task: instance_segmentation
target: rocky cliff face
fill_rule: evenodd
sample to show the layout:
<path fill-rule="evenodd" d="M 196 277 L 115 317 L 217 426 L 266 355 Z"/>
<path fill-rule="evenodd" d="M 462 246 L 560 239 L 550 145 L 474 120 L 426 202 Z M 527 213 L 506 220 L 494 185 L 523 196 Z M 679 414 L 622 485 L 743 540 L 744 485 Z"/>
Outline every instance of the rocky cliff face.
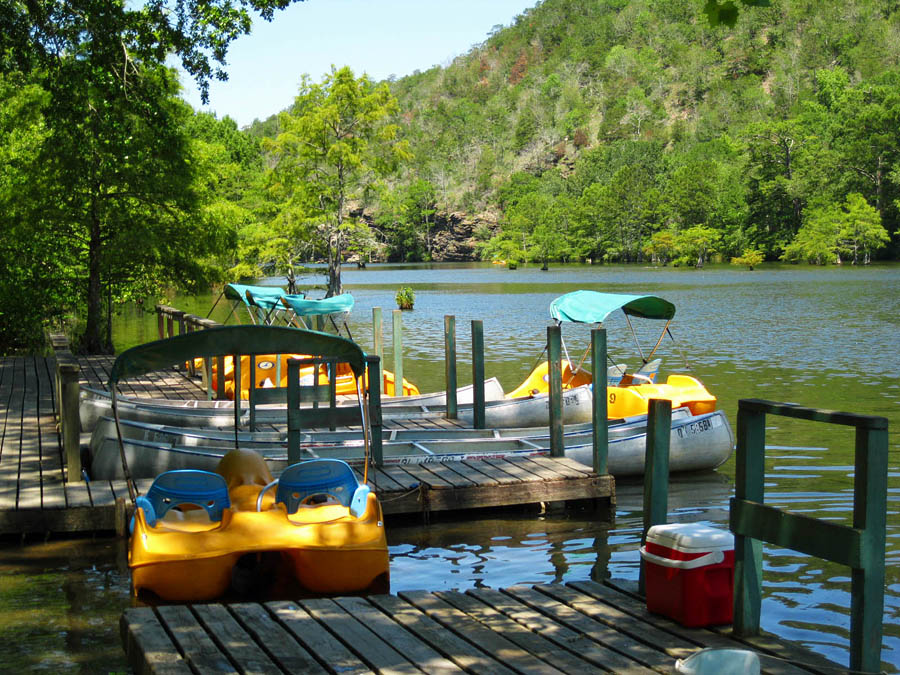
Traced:
<path fill-rule="evenodd" d="M 474 215 L 464 212 L 436 212 L 430 233 L 432 260 L 436 262 L 469 262 L 478 260 L 475 233 L 479 229 L 487 231 L 489 237 L 496 233 L 500 215 L 491 211 Z M 371 211 L 351 210 L 351 215 L 366 222 L 369 226 L 377 229 Z M 348 262 L 356 262 L 356 257 L 351 257 Z"/>
<path fill-rule="evenodd" d="M 435 224 L 432 230 L 432 257 L 435 262 L 461 262 L 474 261 L 478 259 L 475 247 L 476 240 L 474 234 L 478 228 L 488 227 L 493 233 L 497 226 L 497 214 L 489 213 L 473 215 L 463 212 L 435 213 Z"/>

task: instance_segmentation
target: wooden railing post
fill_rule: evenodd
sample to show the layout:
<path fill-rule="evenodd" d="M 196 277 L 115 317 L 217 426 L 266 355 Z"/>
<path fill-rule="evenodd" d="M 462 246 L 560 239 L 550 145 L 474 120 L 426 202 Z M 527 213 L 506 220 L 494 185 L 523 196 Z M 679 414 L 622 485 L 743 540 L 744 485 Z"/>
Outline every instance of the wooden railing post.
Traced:
<path fill-rule="evenodd" d="M 739 636 L 758 635 L 760 627 L 760 614 L 762 595 L 762 542 L 749 537 L 735 536 L 734 601 L 733 632 Z M 737 424 L 735 480 L 735 498 L 763 504 L 764 500 L 765 412 L 746 408 L 742 410 L 739 405 Z"/>
<path fill-rule="evenodd" d="M 729 525 L 735 536 L 735 611 L 733 631 L 738 637 L 759 634 L 762 575 L 762 541 L 851 567 L 850 642 L 850 666 L 851 671 L 876 672 L 880 671 L 884 600 L 888 457 L 888 423 L 886 418 L 807 408 L 791 404 L 743 398 L 738 404 L 737 449 L 735 496 L 731 499 Z M 789 512 L 763 504 L 766 414 L 856 427 L 853 527 Z"/>
<path fill-rule="evenodd" d="M 402 342 L 402 311 L 396 308 L 392 313 L 392 328 L 394 379 L 394 396 L 403 396 L 403 365 Z"/>
<path fill-rule="evenodd" d="M 473 389 L 473 428 L 478 429 L 484 429 L 486 425 L 485 406 L 484 372 L 484 347 L 483 324 L 482 320 L 472 320 L 471 328 L 472 367 Z"/>
<path fill-rule="evenodd" d="M 641 545 L 645 545 L 648 531 L 653 526 L 667 523 L 670 442 L 671 430 L 671 399 L 649 399 L 648 411 L 643 490 L 643 525 Z M 644 594 L 644 565 L 642 559 L 639 574 L 639 593 Z"/>
<path fill-rule="evenodd" d="M 565 455 L 564 437 L 562 380 L 561 369 L 561 329 L 559 325 L 552 325 L 547 327 L 547 346 L 549 374 L 549 421 L 550 443 L 550 455 L 554 457 L 561 457 Z"/>
<path fill-rule="evenodd" d="M 851 631 L 850 648 L 852 669 L 874 671 L 880 669 L 880 656 L 884 598 L 888 460 L 888 429 L 878 430 L 857 427 L 855 439 L 854 510 L 853 528 L 861 531 L 860 544 L 860 556 L 864 564 L 860 569 L 854 568 L 851 573 Z"/>
<path fill-rule="evenodd" d="M 458 414 L 457 397 L 456 340 L 456 334 L 455 315 L 445 315 L 444 320 L 445 369 L 446 403 L 446 418 L 451 419 L 456 419 Z"/>
<path fill-rule="evenodd" d="M 165 318 L 162 305 L 157 304 L 155 308 L 156 309 L 157 317 L 158 339 L 163 339 L 166 337 L 165 332 Z"/>
<path fill-rule="evenodd" d="M 606 332 L 604 328 L 594 328 L 591 333 L 591 346 L 593 381 L 592 400 L 593 404 L 592 411 L 593 471 L 600 475 L 608 474 L 608 408 L 606 378 L 602 375 L 606 372 L 607 344 Z"/>

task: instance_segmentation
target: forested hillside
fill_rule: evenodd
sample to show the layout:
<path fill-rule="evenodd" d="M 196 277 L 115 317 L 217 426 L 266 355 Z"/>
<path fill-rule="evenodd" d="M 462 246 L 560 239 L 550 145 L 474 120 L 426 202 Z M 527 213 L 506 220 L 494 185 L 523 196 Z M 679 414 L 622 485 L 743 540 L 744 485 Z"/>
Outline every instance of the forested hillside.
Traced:
<path fill-rule="evenodd" d="M 709 27 L 698 0 L 545 0 L 454 62 L 392 83 L 413 157 L 396 192 L 432 190 L 437 210 L 494 211 L 502 224 L 499 231 L 479 231 L 485 256 L 539 260 L 701 260 L 714 253 L 727 259 L 755 249 L 771 260 L 781 256 L 818 262 L 863 261 L 873 255 L 896 256 L 896 236 L 888 248 L 885 235 L 897 231 L 900 143 L 900 14 L 896 3 L 861 0 L 774 0 L 769 8 L 743 8 L 734 27 Z M 421 236 L 418 250 L 411 250 L 400 237 L 391 250 L 395 257 L 438 255 Z M 397 233 L 408 227 L 401 212 L 391 225 Z"/>

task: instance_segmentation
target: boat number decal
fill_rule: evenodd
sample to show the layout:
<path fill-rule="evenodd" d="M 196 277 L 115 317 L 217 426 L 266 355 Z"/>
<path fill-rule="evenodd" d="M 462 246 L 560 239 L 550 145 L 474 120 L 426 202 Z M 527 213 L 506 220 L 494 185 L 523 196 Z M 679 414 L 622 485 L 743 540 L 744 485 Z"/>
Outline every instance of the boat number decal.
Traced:
<path fill-rule="evenodd" d="M 610 404 L 614 404 L 616 401 L 616 394 L 614 393 L 610 393 L 609 396 L 609 402 Z"/>
<path fill-rule="evenodd" d="M 713 428 L 713 424 L 711 418 L 706 418 L 677 428 L 678 437 L 682 438 L 689 434 L 700 434 Z"/>
<path fill-rule="evenodd" d="M 261 361 L 257 363 L 257 368 L 262 370 L 266 370 L 274 368 L 275 364 L 271 361 Z"/>

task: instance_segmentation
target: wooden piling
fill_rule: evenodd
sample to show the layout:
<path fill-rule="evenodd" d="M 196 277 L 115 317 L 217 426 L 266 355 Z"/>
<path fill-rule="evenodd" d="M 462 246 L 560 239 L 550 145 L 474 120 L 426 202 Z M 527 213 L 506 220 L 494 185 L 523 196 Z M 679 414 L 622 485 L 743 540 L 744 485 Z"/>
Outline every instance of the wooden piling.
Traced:
<path fill-rule="evenodd" d="M 486 421 L 485 411 L 484 366 L 484 345 L 483 324 L 482 320 L 471 320 L 472 346 L 473 408 L 473 426 L 477 429 L 485 429 Z"/>
<path fill-rule="evenodd" d="M 559 325 L 552 325 L 547 327 L 547 344 L 549 375 L 549 414 L 550 452 L 551 456 L 558 457 L 564 456 L 565 450 L 563 436 L 564 425 L 563 420 L 563 402 L 561 368 L 561 330 Z"/>
<path fill-rule="evenodd" d="M 671 400 L 663 399 L 649 399 L 643 492 L 643 526 L 641 540 L 641 546 L 645 545 L 648 530 L 653 526 L 667 523 L 670 437 L 671 433 Z M 639 593 L 644 593 L 644 565 L 641 559 L 639 578 Z"/>
<path fill-rule="evenodd" d="M 608 469 L 608 406 L 606 380 L 603 374 L 606 370 L 607 350 L 607 343 L 606 332 L 604 328 L 594 328 L 591 333 L 591 346 L 593 381 L 592 401 L 593 451 L 593 470 L 599 474 L 606 474 Z"/>
<path fill-rule="evenodd" d="M 403 385 L 403 365 L 402 342 L 402 311 L 398 309 L 392 310 L 392 332 L 394 371 L 394 396 L 404 396 Z"/>
<path fill-rule="evenodd" d="M 457 391 L 458 382 L 456 364 L 456 328 L 455 315 L 445 315 L 444 323 L 445 364 L 446 418 L 451 419 L 456 419 L 458 414 Z"/>

